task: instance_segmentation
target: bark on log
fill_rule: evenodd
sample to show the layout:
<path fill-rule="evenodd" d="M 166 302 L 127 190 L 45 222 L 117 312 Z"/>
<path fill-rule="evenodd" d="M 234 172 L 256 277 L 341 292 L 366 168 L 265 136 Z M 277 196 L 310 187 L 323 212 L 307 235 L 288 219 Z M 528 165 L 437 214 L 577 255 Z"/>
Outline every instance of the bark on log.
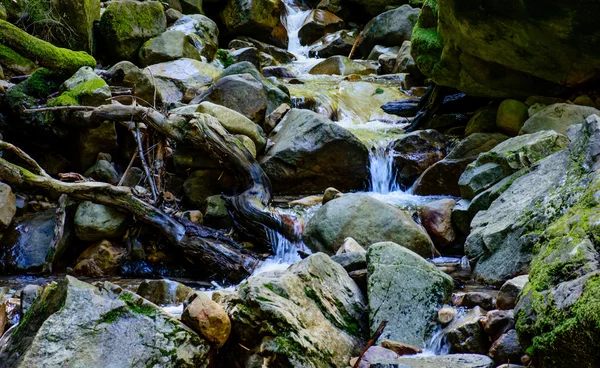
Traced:
<path fill-rule="evenodd" d="M 271 182 L 258 163 L 239 141 L 226 131 L 221 125 L 216 118 L 206 114 L 172 115 L 166 116 L 153 109 L 140 106 L 130 106 L 113 104 L 101 106 L 90 112 L 76 112 L 93 124 L 98 124 L 104 121 L 138 121 L 143 122 L 165 136 L 179 143 L 194 147 L 207 153 L 214 159 L 220 162 L 235 178 L 245 190 L 236 196 L 225 197 L 229 210 L 236 226 L 241 233 L 249 235 L 257 243 L 271 245 L 270 230 L 278 232 L 291 240 L 297 240 L 298 236 L 291 225 L 269 208 L 271 197 Z"/>
<path fill-rule="evenodd" d="M 61 193 L 80 200 L 85 200 L 118 208 L 131 213 L 138 219 L 158 229 L 165 235 L 169 242 L 181 250 L 191 263 L 202 265 L 208 273 L 213 273 L 216 278 L 221 278 L 226 281 L 236 283 L 248 276 L 256 265 L 257 259 L 250 254 L 239 248 L 234 241 L 215 230 L 197 225 L 183 220 L 177 221 L 158 209 L 134 196 L 129 187 L 117 187 L 109 184 L 97 182 L 68 183 L 62 182 L 45 175 L 35 174 L 28 170 L 0 158 L 0 179 L 8 183 L 27 186 Z"/>

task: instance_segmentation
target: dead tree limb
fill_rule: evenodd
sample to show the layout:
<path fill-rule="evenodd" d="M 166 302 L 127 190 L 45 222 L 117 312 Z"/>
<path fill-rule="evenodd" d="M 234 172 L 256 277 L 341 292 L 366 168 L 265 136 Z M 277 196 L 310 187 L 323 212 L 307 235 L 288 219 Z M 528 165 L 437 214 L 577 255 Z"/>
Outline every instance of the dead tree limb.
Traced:
<path fill-rule="evenodd" d="M 153 109 L 140 106 L 129 106 L 112 104 L 100 106 L 91 112 L 79 112 L 83 119 L 88 119 L 91 124 L 98 124 L 103 121 L 138 121 L 143 122 L 161 134 L 168 138 L 203 151 L 222 164 L 235 178 L 245 190 L 240 194 L 225 198 L 236 227 L 243 233 L 248 235 L 261 244 L 272 244 L 268 234 L 269 230 L 274 230 L 295 241 L 297 236 L 293 228 L 269 208 L 271 197 L 271 184 L 269 179 L 258 163 L 239 141 L 229 134 L 214 117 L 206 114 L 172 115 L 166 116 Z"/>
<path fill-rule="evenodd" d="M 361 352 L 357 360 L 353 366 L 353 368 L 358 368 L 362 359 L 364 355 L 372 345 L 374 345 L 382 334 L 388 322 L 389 321 L 383 320 L 380 324 L 370 340 L 367 343 Z"/>
<path fill-rule="evenodd" d="M 206 271 L 222 277 L 229 282 L 237 282 L 250 274 L 257 262 L 256 258 L 239 248 L 233 240 L 214 230 L 188 222 L 174 220 L 162 211 L 134 196 L 129 187 L 119 187 L 104 183 L 96 182 L 65 183 L 47 176 L 35 174 L 28 170 L 0 158 L 0 179 L 8 183 L 36 188 L 60 193 L 79 200 L 85 200 L 118 208 L 131 213 L 138 219 L 154 227 L 164 234 L 169 242 L 181 250 L 189 261 L 202 266 Z"/>

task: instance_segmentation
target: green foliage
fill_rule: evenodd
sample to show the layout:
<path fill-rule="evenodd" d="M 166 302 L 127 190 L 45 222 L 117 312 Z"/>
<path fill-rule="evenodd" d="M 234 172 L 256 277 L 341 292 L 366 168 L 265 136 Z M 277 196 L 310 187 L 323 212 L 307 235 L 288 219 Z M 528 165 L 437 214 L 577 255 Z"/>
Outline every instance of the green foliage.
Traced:
<path fill-rule="evenodd" d="M 218 49 L 216 53 L 216 59 L 217 59 L 222 63 L 225 68 L 227 68 L 235 63 L 234 59 L 226 50 L 222 49 Z"/>
<path fill-rule="evenodd" d="M 49 107 L 60 106 L 75 106 L 81 104 L 80 99 L 84 96 L 90 95 L 96 90 L 105 86 L 106 82 L 100 78 L 96 78 L 85 82 L 79 85 L 72 90 L 64 92 L 58 97 L 49 102 L 48 105 Z"/>

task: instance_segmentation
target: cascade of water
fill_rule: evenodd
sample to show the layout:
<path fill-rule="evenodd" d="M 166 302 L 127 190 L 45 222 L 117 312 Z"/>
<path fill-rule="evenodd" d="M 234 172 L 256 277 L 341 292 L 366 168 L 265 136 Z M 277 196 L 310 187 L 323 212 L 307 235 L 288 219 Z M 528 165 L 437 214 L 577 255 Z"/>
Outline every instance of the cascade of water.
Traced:
<path fill-rule="evenodd" d="M 310 12 L 310 10 L 301 9 L 293 0 L 282 0 L 286 9 L 283 18 L 283 22 L 286 28 L 288 35 L 288 51 L 295 55 L 300 60 L 308 58 L 309 48 L 310 47 L 301 45 L 298 33 L 304 21 Z"/>
<path fill-rule="evenodd" d="M 444 355 L 449 354 L 450 349 L 447 343 L 445 334 L 443 333 L 443 329 L 440 328 L 432 337 L 429 342 L 427 342 L 424 350 L 422 355 L 426 356 L 439 355 Z"/>
<path fill-rule="evenodd" d="M 386 194 L 392 192 L 401 191 L 396 179 L 396 169 L 394 164 L 393 157 L 390 153 L 389 142 L 385 141 L 380 141 L 371 150 L 369 155 L 370 185 L 370 191 L 375 193 Z"/>

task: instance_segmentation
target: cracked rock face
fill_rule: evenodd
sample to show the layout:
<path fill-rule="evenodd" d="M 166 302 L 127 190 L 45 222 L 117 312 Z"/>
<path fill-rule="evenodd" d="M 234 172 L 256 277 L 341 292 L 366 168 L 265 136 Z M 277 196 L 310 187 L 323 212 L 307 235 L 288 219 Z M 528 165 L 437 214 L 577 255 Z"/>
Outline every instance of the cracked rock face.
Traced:
<path fill-rule="evenodd" d="M 453 287 L 453 281 L 451 277 L 440 271 L 433 265 L 417 254 L 397 244 L 388 242 L 374 244 L 370 247 L 367 254 L 368 277 L 369 321 L 371 332 L 374 332 L 383 320 L 389 321 L 381 337 L 420 347 L 424 347 L 431 326 L 437 318 L 437 312 L 444 303 L 449 301 Z"/>
<path fill-rule="evenodd" d="M 341 266 L 333 261 L 325 254 L 317 253 L 293 265 L 285 271 L 267 272 L 251 277 L 239 286 L 236 292 L 225 296 L 220 302 L 224 305 L 232 321 L 232 333 L 227 347 L 231 348 L 221 366 L 234 366 L 238 364 L 248 367 L 270 366 L 275 367 L 346 367 L 350 358 L 358 354 L 363 345 L 366 332 L 365 316 L 367 309 L 365 301 L 358 287 Z"/>
<path fill-rule="evenodd" d="M 0 352 L 0 360 L 11 367 L 55 367 L 59 366 L 101 368 L 109 361 L 112 366 L 127 367 L 208 367 L 211 347 L 208 343 L 173 317 L 155 305 L 136 295 L 108 282 L 100 283 L 94 286 L 68 276 L 57 284 L 48 285 L 23 318 L 19 326 L 13 332 L 10 339 Z"/>

